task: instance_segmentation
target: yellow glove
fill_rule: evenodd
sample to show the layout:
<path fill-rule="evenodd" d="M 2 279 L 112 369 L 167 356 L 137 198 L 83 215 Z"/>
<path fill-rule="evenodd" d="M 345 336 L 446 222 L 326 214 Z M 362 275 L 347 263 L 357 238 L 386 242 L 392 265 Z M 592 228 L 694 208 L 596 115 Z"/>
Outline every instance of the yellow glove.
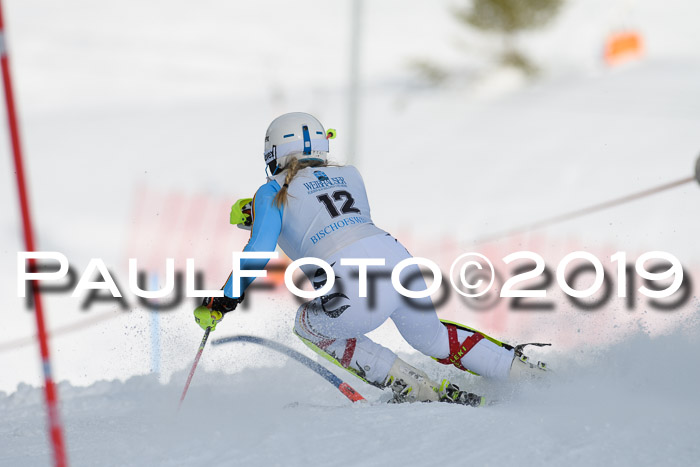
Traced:
<path fill-rule="evenodd" d="M 200 326 L 204 330 L 211 327 L 211 331 L 214 331 L 217 323 L 223 319 L 223 315 L 220 311 L 212 310 L 204 306 L 199 306 L 194 310 L 194 314 L 195 320 Z"/>
<path fill-rule="evenodd" d="M 230 222 L 232 225 L 236 225 L 240 228 L 248 230 L 252 228 L 252 198 L 243 198 L 245 199 L 240 199 L 232 206 L 230 216 Z"/>

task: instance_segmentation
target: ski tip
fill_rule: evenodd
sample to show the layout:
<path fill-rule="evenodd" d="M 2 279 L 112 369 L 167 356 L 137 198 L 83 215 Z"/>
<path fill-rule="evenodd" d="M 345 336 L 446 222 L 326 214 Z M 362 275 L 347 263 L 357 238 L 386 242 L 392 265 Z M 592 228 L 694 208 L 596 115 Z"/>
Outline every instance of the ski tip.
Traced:
<path fill-rule="evenodd" d="M 348 384 L 344 382 L 337 386 L 339 390 L 349 399 L 353 402 L 364 401 L 365 399 Z"/>

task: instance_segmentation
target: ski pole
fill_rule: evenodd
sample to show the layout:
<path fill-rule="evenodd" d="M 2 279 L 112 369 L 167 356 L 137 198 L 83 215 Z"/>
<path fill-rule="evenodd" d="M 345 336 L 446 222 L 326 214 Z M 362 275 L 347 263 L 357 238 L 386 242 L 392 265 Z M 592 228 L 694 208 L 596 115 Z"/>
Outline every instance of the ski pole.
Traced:
<path fill-rule="evenodd" d="M 206 329 L 195 358 L 187 380 L 179 402 L 178 409 L 179 410 L 184 400 L 199 360 L 202 354 L 212 327 L 208 327 Z"/>

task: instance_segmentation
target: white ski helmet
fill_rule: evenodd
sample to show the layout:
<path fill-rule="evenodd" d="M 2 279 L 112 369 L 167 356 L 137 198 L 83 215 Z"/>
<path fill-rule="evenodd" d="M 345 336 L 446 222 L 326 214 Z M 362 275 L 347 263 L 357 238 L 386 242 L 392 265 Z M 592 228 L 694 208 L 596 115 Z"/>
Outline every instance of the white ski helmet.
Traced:
<path fill-rule="evenodd" d="M 301 112 L 292 112 L 280 116 L 273 120 L 266 131 L 265 142 L 264 159 L 271 176 L 284 169 L 290 157 L 295 156 L 301 161 L 308 160 L 314 160 L 327 161 L 329 144 L 326 133 L 322 125 L 316 118 L 309 114 Z"/>

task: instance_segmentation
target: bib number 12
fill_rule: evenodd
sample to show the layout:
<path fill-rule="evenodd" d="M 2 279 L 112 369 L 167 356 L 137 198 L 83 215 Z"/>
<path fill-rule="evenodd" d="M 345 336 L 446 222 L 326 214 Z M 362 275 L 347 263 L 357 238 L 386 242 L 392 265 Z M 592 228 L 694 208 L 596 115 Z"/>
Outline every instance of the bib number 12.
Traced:
<path fill-rule="evenodd" d="M 327 194 L 318 195 L 317 198 L 320 203 L 322 203 L 332 218 L 338 217 L 342 214 L 356 213 L 360 214 L 360 210 L 353 205 L 355 201 L 350 193 L 344 190 L 334 191 L 330 196 Z M 334 200 L 337 202 L 344 201 L 339 211 L 333 200 Z"/>

